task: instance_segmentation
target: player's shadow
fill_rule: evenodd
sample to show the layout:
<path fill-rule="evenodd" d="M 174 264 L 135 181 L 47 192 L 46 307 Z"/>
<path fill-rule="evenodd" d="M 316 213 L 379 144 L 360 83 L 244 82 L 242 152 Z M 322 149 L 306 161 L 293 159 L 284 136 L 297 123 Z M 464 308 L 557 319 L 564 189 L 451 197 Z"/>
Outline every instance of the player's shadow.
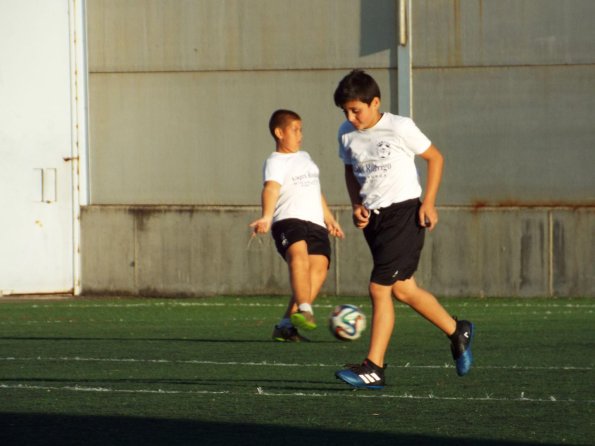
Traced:
<path fill-rule="evenodd" d="M 128 337 L 75 337 L 53 336 L 1 336 L 0 340 L 15 341 L 75 341 L 94 342 L 115 341 L 124 343 L 137 342 L 161 342 L 200 343 L 229 343 L 233 344 L 240 343 L 264 343 L 274 345 L 294 344 L 287 342 L 276 342 L 267 337 L 254 339 L 238 338 L 219 339 L 207 338 L 164 338 Z M 311 339 L 307 344 L 314 343 L 318 344 L 331 343 L 338 343 L 333 339 L 327 339 L 317 340 Z"/>
<path fill-rule="evenodd" d="M 105 379 L 92 378 L 84 379 L 60 378 L 49 378 L 43 377 L 22 379 L 24 378 L 3 378 L 2 383 L 16 383 L 16 385 L 43 386 L 80 387 L 89 386 L 103 388 L 109 387 L 116 391 L 123 391 L 122 387 L 128 385 L 132 394 L 139 385 L 146 386 L 150 386 L 150 389 L 170 390 L 174 392 L 190 393 L 194 392 L 199 393 L 207 388 L 216 388 L 216 390 L 237 388 L 242 389 L 254 389 L 254 394 L 260 393 L 255 389 L 260 388 L 266 393 L 284 393 L 289 395 L 294 392 L 319 392 L 324 393 L 340 391 L 353 391 L 354 389 L 336 380 L 289 379 L 255 378 L 237 378 L 231 379 L 219 378 L 215 379 L 203 378 L 165 378 L 161 379 L 147 378 L 125 378 L 119 379 L 115 378 Z"/>
<path fill-rule="evenodd" d="M 249 446 L 253 445 L 264 446 L 268 445 L 301 446 L 305 444 L 312 446 L 323 445 L 385 445 L 412 444 L 421 445 L 528 446 L 532 443 L 496 441 L 476 439 L 450 438 L 435 436 L 390 433 L 292 427 L 284 424 L 259 424 L 212 422 L 190 419 L 183 420 L 141 417 L 109 416 L 92 416 L 36 413 L 23 414 L 19 413 L 2 413 L 0 417 L 0 445 L 24 445 L 33 446 L 54 444 L 64 446 L 72 445 L 101 446 L 108 445 L 112 446 L 135 445 L 151 446 L 164 445 L 230 445 L 239 444 Z M 271 414 L 272 419 L 278 418 L 276 414 Z"/>

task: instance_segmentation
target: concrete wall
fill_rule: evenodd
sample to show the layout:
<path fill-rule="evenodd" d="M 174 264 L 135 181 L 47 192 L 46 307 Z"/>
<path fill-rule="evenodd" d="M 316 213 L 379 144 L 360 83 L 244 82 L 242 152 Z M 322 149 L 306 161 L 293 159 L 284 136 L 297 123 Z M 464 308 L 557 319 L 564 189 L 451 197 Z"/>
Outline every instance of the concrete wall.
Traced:
<path fill-rule="evenodd" d="M 258 216 L 262 161 L 274 149 L 266 124 L 271 111 L 282 106 L 295 109 L 304 117 L 304 147 L 321 167 L 323 190 L 347 233 L 346 240 L 333 242 L 333 264 L 323 292 L 330 294 L 365 294 L 371 262 L 362 235 L 352 226 L 336 143 L 336 128 L 343 118 L 332 102 L 332 93 L 339 79 L 353 67 L 363 67 L 377 79 L 383 92 L 383 110 L 397 111 L 396 1 L 390 0 L 126 0 L 88 0 L 88 22 L 90 81 L 90 205 L 82 210 L 82 291 L 161 295 L 288 294 L 287 271 L 268 236 L 251 240 L 247 224 Z M 591 172 L 595 159 L 595 35 L 589 19 L 595 15 L 595 3 L 588 0 L 414 0 L 412 14 L 413 108 L 415 121 L 446 155 L 446 170 L 439 199 L 441 223 L 428 237 L 417 279 L 440 296 L 595 296 L 594 216 L 595 180 Z"/>
<path fill-rule="evenodd" d="M 83 272 L 85 293 L 192 296 L 197 295 L 252 294 L 286 294 L 289 287 L 286 268 L 269 236 L 251 238 L 246 224 L 259 213 L 258 207 L 209 207 L 175 206 L 156 207 L 92 206 L 83 210 Z M 504 296 L 595 296 L 594 276 L 595 264 L 584 260 L 593 257 L 595 216 L 590 209 L 554 208 L 483 208 L 472 211 L 456 208 L 441 208 L 440 228 L 428 235 L 417 277 L 418 281 L 441 296 L 474 296 L 481 297 Z M 322 291 L 326 294 L 366 295 L 371 261 L 368 249 L 359 230 L 350 225 L 351 214 L 348 206 L 335 209 L 336 217 L 346 230 L 346 239 L 332 241 L 333 258 L 327 281 Z"/>

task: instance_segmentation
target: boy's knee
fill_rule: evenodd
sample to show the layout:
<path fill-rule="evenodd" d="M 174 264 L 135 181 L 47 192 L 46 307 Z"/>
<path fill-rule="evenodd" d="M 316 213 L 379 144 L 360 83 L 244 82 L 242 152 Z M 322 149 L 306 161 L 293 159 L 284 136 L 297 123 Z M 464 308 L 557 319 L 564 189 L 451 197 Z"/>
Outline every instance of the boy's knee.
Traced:
<path fill-rule="evenodd" d="M 314 275 L 321 276 L 326 276 L 328 272 L 328 267 L 326 267 L 318 265 L 314 265 L 310 264 L 310 270 Z"/>
<path fill-rule="evenodd" d="M 307 262 L 308 260 L 308 253 L 307 246 L 304 241 L 300 241 L 290 245 L 285 254 L 286 261 L 290 263 L 294 261 Z"/>
<path fill-rule="evenodd" d="M 307 255 L 303 255 L 297 254 L 299 255 L 294 255 L 288 256 L 287 261 L 289 265 L 293 268 L 305 269 L 309 269 L 309 260 Z"/>
<path fill-rule="evenodd" d="M 417 287 L 411 284 L 404 281 L 399 281 L 395 283 L 392 289 L 393 294 L 395 298 L 399 301 L 403 303 L 408 304 L 414 299 L 416 295 L 416 291 Z"/>
<path fill-rule="evenodd" d="M 399 290 L 394 290 L 393 288 L 393 294 L 395 298 L 396 299 L 401 302 L 407 304 L 409 300 L 410 297 L 409 296 L 406 292 Z"/>
<path fill-rule="evenodd" d="M 369 293 L 371 297 L 374 301 L 381 300 L 391 300 L 391 287 L 374 283 L 375 282 L 370 282 L 369 287 Z"/>

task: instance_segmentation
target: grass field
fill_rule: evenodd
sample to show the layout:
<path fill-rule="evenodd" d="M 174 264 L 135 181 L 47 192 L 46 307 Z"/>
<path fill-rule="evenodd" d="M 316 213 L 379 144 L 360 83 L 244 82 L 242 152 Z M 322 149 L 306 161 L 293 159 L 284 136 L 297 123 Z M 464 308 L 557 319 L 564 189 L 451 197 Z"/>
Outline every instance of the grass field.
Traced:
<path fill-rule="evenodd" d="M 334 340 L 324 324 L 311 335 L 312 342 L 296 344 L 271 342 L 271 329 L 284 309 L 285 297 L 219 297 L 200 299 L 89 299 L 0 301 L 0 445 L 78 444 L 95 445 L 250 445 L 403 445 L 407 444 L 474 445 L 595 444 L 595 372 L 595 301 L 587 299 L 442 299 L 448 310 L 477 324 L 474 349 L 475 366 L 468 376 L 460 379 L 453 368 L 447 338 L 409 309 L 397 304 L 397 325 L 388 355 L 387 387 L 382 391 L 352 390 L 334 378 L 334 371 L 347 362 L 359 362 L 365 355 L 368 338 L 347 344 Z M 364 298 L 320 298 L 315 307 L 319 320 L 324 320 L 335 303 L 356 303 L 369 315 L 371 306 Z"/>

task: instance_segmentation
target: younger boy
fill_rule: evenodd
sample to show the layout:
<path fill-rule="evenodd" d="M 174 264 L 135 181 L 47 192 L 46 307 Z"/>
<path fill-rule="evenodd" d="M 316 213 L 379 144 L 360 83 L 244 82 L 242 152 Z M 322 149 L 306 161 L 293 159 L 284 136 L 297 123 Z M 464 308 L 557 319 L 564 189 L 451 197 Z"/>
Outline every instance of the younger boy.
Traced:
<path fill-rule="evenodd" d="M 364 362 L 336 372 L 336 377 L 356 388 L 381 389 L 385 384 L 384 371 L 386 367 L 384 360 L 394 326 L 394 311 L 392 296 L 409 306 L 440 329 L 449 337 L 458 375 L 463 376 L 469 372 L 472 363 L 471 344 L 474 328 L 470 322 L 452 318 L 431 293 L 417 286 L 413 275 L 417 268 L 424 240 L 425 228 L 433 230 L 439 220 L 435 202 L 442 174 L 443 158 L 440 152 L 409 118 L 380 112 L 380 90 L 374 79 L 362 70 L 354 70 L 341 80 L 334 94 L 335 104 L 342 109 L 347 119 L 338 129 L 339 154 L 345 165 L 345 180 L 353 211 L 353 223 L 362 230 L 371 251 L 374 263 L 369 285 L 372 308 L 371 338 L 367 357 Z M 421 189 L 414 161 L 415 154 L 427 161 L 427 179 L 424 200 L 420 203 Z"/>
<path fill-rule="evenodd" d="M 278 251 L 288 264 L 292 294 L 285 312 L 279 324 L 275 326 L 272 336 L 275 341 L 299 342 L 307 339 L 299 334 L 298 329 L 313 330 L 316 326 L 312 306 L 326 278 L 330 262 L 331 249 L 328 234 L 342 238 L 344 234 L 340 226 L 334 218 L 321 191 L 318 168 L 307 152 L 300 151 L 302 136 L 302 121 L 298 114 L 289 110 L 277 110 L 272 115 L 269 122 L 269 128 L 276 144 L 276 150 L 265 161 L 263 170 L 264 184 L 261 196 L 262 208 L 262 217 L 250 224 L 253 229 L 253 235 L 265 233 L 271 228 L 273 237 Z"/>

